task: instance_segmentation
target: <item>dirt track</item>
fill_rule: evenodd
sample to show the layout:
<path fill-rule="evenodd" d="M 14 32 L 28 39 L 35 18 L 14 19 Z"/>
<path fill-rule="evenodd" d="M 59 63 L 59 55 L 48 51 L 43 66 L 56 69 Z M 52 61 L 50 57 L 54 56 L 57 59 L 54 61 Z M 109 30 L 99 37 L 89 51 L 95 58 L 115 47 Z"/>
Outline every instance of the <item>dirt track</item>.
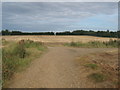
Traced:
<path fill-rule="evenodd" d="M 25 71 L 15 74 L 14 78 L 11 82 L 9 86 L 9 88 L 91 88 L 97 87 L 96 85 L 91 82 L 90 83 L 86 77 L 87 73 L 87 71 L 81 66 L 77 66 L 75 62 L 75 59 L 79 56 L 85 55 L 91 53 L 102 52 L 107 51 L 111 51 L 114 49 L 96 48 L 79 48 L 61 47 L 48 47 L 49 51 L 43 55 L 39 58 L 35 60 L 31 63 L 30 67 L 25 70 Z"/>

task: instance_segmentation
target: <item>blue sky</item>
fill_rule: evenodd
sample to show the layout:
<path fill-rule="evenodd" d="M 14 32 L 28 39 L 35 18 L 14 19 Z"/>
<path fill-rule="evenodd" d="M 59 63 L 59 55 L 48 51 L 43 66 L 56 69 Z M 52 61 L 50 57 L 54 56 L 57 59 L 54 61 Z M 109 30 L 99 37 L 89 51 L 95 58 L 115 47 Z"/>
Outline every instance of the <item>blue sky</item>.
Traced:
<path fill-rule="evenodd" d="M 80 29 L 89 30 L 111 30 L 116 31 L 118 28 L 118 6 L 117 2 L 75 2 L 30 2 L 3 2 L 2 7 L 2 25 L 3 23 L 2 28 L 4 29 L 17 30 L 33 32 L 59 31 L 63 31 L 82 30 Z"/>

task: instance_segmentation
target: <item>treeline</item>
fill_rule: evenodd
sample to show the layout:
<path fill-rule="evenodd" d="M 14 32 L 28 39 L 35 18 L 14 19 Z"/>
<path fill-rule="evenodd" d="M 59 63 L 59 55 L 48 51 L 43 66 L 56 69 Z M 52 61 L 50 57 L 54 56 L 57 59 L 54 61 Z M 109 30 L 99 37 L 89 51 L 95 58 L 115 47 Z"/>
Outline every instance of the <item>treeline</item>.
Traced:
<path fill-rule="evenodd" d="M 2 33 L 1 31 L 2 35 L 54 35 L 54 33 L 52 32 L 27 32 L 15 31 L 3 30 L 2 29 Z"/>
<path fill-rule="evenodd" d="M 120 31 L 108 31 L 110 30 L 104 31 L 96 31 L 88 30 L 90 31 L 81 30 L 77 30 L 70 32 L 71 31 L 59 32 L 54 33 L 56 32 L 27 32 L 15 31 L 3 30 L 1 31 L 2 35 L 87 35 L 92 36 L 105 37 L 115 37 L 115 38 L 119 37 L 119 35 Z"/>
<path fill-rule="evenodd" d="M 90 31 L 79 30 L 75 30 L 77 31 L 69 32 L 70 31 L 56 33 L 56 35 L 86 35 L 93 36 L 106 37 L 118 37 L 118 33 L 119 31 L 114 32 L 116 31 L 113 32 L 113 31 L 106 30 L 108 31 L 96 31 L 88 30 Z"/>

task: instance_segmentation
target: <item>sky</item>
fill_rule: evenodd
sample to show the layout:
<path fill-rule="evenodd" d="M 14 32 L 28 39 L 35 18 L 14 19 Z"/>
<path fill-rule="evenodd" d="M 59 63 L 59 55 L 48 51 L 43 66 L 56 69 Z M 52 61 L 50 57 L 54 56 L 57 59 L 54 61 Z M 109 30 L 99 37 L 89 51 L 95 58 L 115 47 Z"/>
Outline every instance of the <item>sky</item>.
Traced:
<path fill-rule="evenodd" d="M 3 2 L 2 5 L 2 29 L 17 30 L 28 32 L 39 32 L 58 31 L 65 31 L 82 30 L 80 29 L 87 30 L 109 30 L 116 31 L 118 28 L 118 3 L 116 2 Z"/>
<path fill-rule="evenodd" d="M 119 0 L 0 0 L 3 2 L 119 2 Z"/>
<path fill-rule="evenodd" d="M 0 1 L 0 30 L 2 30 L 2 9 L 1 6 L 2 8 L 2 3 Z"/>

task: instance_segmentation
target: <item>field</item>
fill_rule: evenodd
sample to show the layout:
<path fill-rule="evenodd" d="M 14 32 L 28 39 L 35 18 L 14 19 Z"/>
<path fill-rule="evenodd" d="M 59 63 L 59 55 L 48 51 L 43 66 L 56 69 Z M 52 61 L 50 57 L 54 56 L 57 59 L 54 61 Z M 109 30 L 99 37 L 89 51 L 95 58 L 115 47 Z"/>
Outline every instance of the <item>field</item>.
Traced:
<path fill-rule="evenodd" d="M 0 51 L 1 49 L 0 57 L 1 55 L 0 69 L 2 69 L 0 73 L 0 85 L 2 85 L 3 90 L 8 88 L 12 89 L 21 88 L 34 88 L 44 88 L 48 89 L 57 88 L 73 88 L 71 89 L 78 88 L 85 88 L 89 90 L 89 88 L 101 89 L 104 88 L 109 90 L 109 88 L 120 89 L 120 83 L 119 79 L 120 75 L 119 52 L 120 42 L 119 38 L 120 30 L 117 29 L 118 25 L 118 10 L 120 3 L 106 2 L 100 2 L 102 3 L 94 2 L 86 2 L 87 0 L 83 2 L 77 2 L 80 0 L 72 1 L 74 0 L 68 1 L 61 0 L 60 2 L 56 0 L 53 2 L 40 2 L 33 2 L 39 0 L 23 0 L 28 2 L 25 2 L 20 3 L 18 2 L 9 2 L 13 0 L 3 0 L 2 7 L 2 13 L 1 18 L 3 23 L 2 24 L 0 40 Z"/>
<path fill-rule="evenodd" d="M 110 38 L 106 38 L 102 37 L 86 36 L 52 36 L 46 35 L 48 36 L 43 35 L 45 36 L 41 36 L 37 35 L 39 36 L 2 36 L 2 38 L 5 38 L 3 39 L 10 41 L 8 40 L 14 41 L 18 41 L 24 39 L 24 40 L 29 39 L 35 41 L 37 41 L 47 43 L 63 43 L 78 42 L 83 42 L 83 43 L 91 41 L 109 41 Z M 115 38 L 111 38 L 112 39 L 117 39 Z"/>
<path fill-rule="evenodd" d="M 88 36 L 4 36 L 2 37 L 3 43 L 3 50 L 5 49 L 6 52 L 3 52 L 3 70 L 6 82 L 4 86 L 4 87 L 11 88 L 114 88 L 118 87 L 118 73 L 119 69 L 118 64 L 118 54 L 117 43 L 116 38 L 107 38 Z M 61 43 L 63 44 L 59 46 L 57 43 Z M 48 43 L 51 43 L 55 46 L 49 45 L 50 44 Z M 5 68 L 7 67 L 13 67 L 11 68 Z M 18 45 L 17 48 L 14 46 Z M 16 67 L 18 68 L 16 71 Z M 22 44 L 20 43 L 23 42 Z M 86 44 L 81 44 L 84 43 Z M 21 70 L 22 67 L 22 72 Z"/>

